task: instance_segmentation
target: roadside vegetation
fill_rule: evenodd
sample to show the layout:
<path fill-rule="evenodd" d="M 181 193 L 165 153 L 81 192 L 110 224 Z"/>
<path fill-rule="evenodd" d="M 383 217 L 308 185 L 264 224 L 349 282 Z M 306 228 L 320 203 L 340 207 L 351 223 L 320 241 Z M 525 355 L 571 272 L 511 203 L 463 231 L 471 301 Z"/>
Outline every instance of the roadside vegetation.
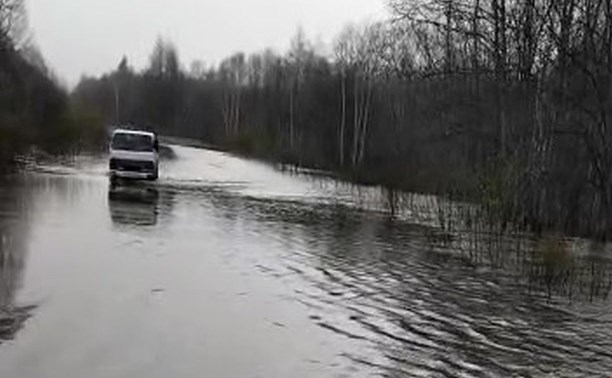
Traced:
<path fill-rule="evenodd" d="M 27 25 L 27 18 L 22 0 L 0 0 L 0 166 L 6 166 L 12 163 L 16 157 L 37 150 L 55 154 L 72 152 L 83 147 L 90 147 L 97 144 L 103 131 L 101 122 L 70 107 L 69 93 L 57 83 L 30 37 Z"/>

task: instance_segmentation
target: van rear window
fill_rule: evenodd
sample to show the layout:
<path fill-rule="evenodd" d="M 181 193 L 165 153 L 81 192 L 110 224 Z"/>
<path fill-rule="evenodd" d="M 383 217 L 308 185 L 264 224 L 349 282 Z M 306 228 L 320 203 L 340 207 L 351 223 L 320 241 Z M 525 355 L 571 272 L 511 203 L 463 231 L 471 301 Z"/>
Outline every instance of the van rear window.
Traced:
<path fill-rule="evenodd" d="M 113 137 L 111 143 L 111 148 L 115 150 L 124 150 L 140 152 L 150 152 L 154 150 L 154 147 L 152 138 L 146 135 L 133 134 L 121 133 L 116 133 Z"/>

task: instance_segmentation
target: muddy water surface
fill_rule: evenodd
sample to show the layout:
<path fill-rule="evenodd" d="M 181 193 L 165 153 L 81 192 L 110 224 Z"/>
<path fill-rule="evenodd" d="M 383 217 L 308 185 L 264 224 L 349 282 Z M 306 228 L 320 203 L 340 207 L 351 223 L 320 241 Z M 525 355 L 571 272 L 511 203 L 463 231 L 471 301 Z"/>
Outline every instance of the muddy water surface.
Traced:
<path fill-rule="evenodd" d="M 413 212 L 392 219 L 382 211 L 376 189 L 353 188 L 322 178 L 284 173 L 266 165 L 217 152 L 175 146 L 176 159 L 163 164 L 159 182 L 109 188 L 105 158 L 81 157 L 71 162 L 33 166 L 20 173 L 0 179 L 0 377 L 372 377 L 439 377 L 544 376 L 581 377 L 608 376 L 612 370 L 612 310 L 608 296 L 611 270 L 607 247 L 578 241 L 557 253 L 535 241 L 486 243 L 486 235 L 478 249 L 472 238 L 440 233 L 432 219 Z M 516 244 L 543 251 L 540 255 L 518 250 Z"/>

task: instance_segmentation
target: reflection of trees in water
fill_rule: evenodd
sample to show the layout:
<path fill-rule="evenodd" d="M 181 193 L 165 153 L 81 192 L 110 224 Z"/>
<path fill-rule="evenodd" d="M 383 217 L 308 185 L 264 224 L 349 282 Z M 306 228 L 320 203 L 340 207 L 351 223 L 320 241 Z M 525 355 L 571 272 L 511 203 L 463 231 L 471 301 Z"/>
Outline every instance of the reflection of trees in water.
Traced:
<path fill-rule="evenodd" d="M 23 327 L 24 323 L 30 316 L 35 306 L 19 306 L 15 304 L 15 296 L 21 284 L 22 275 L 25 268 L 27 249 L 27 236 L 29 224 L 28 215 L 28 196 L 24 188 L 20 187 L 20 183 L 6 180 L 0 186 L 0 344 L 6 340 L 12 339 L 17 332 Z"/>
<path fill-rule="evenodd" d="M 461 226 L 453 222 L 446 209 L 437 211 L 431 208 L 432 203 L 417 202 L 415 206 L 424 213 L 434 213 L 445 226 L 437 228 L 410 223 L 382 213 L 368 212 L 341 204 L 314 203 L 245 197 L 222 190 L 210 190 L 206 195 L 221 217 L 233 220 L 242 217 L 249 217 L 269 227 L 274 227 L 276 233 L 287 233 L 287 225 L 299 226 L 305 242 L 312 245 L 311 253 L 325 252 L 324 261 L 347 263 L 346 270 L 369 261 L 384 270 L 378 274 L 394 274 L 404 268 L 409 270 L 409 265 L 425 263 L 444 269 L 449 264 L 475 269 L 482 268 L 497 270 L 507 276 L 518 277 L 525 292 L 535 295 L 558 296 L 576 301 L 585 300 L 590 301 L 607 299 L 612 287 L 612 265 L 609 260 L 602 257 L 603 253 L 593 253 L 593 247 L 558 238 L 536 238 L 532 235 L 509 229 L 487 228 L 483 221 L 469 223 L 470 230 L 466 231 L 465 222 Z M 433 205 L 440 206 L 434 198 Z"/>
<path fill-rule="evenodd" d="M 584 301 L 605 299 L 610 289 L 610 264 L 597 249 L 556 238 L 540 240 L 526 234 L 487 231 L 483 225 L 470 232 L 461 232 L 458 227 L 434 228 L 409 223 L 383 213 L 367 212 L 349 206 L 249 198 L 229 193 L 210 192 L 208 196 L 220 215 L 264 233 L 277 235 L 287 241 L 287 251 L 278 256 L 271 269 L 281 270 L 276 276 L 297 274 L 307 282 L 295 288 L 297 299 L 311 309 L 313 322 L 330 331 L 353 340 L 360 346 L 359 351 L 347 353 L 346 357 L 392 376 L 410 375 L 415 372 L 444 375 L 459 373 L 472 374 L 477 367 L 483 376 L 537 375 L 546 370 L 568 372 L 580 363 L 593 371 L 609 363 L 605 361 L 598 366 L 584 361 L 608 347 L 609 336 L 584 323 L 577 307 L 571 311 L 555 304 L 569 299 L 588 308 Z M 586 340 L 594 341 L 601 346 L 588 346 Z"/>
<path fill-rule="evenodd" d="M 529 279 L 530 289 L 547 292 L 548 296 L 556 295 L 579 300 L 585 299 L 591 301 L 607 299 L 612 288 L 612 271 L 610 261 L 599 254 L 595 253 L 591 247 L 587 247 L 586 254 L 578 254 L 571 250 L 573 245 L 570 241 L 551 238 L 543 238 L 532 252 L 531 262 L 524 268 Z"/>
<path fill-rule="evenodd" d="M 454 372 L 474 372 L 465 366 L 480 367 L 491 376 L 508 376 L 521 372 L 532 375 L 547 369 L 571 372 L 580 360 L 597 351 L 584 349 L 583 338 L 590 338 L 605 345 L 607 336 L 593 334 L 593 330 L 581 324 L 573 328 L 577 318 L 570 313 L 549 303 L 548 298 L 555 296 L 578 301 L 606 298 L 610 286 L 610 265 L 600 255 L 564 240 L 532 240 L 523 235 L 513 237 L 496 233 L 462 236 L 402 222 L 376 214 L 365 214 L 341 206 L 309 211 L 306 206 L 300 211 L 272 211 L 280 216 L 277 223 L 299 225 L 306 234 L 306 240 L 318 256 L 319 270 L 324 274 L 313 279 L 314 285 L 324 293 L 310 293 L 315 308 L 326 304 L 343 308 L 350 316 L 348 320 L 322 316 L 318 323 L 339 334 L 370 343 L 373 349 L 383 354 L 387 362 L 373 361 L 366 355 L 346 355 L 351 359 L 386 371 L 393 376 L 425 371 L 445 375 Z M 566 329 L 572 335 L 568 340 L 558 334 L 558 329 Z M 257 209 L 266 213 L 266 207 Z"/>
<path fill-rule="evenodd" d="M 514 274 L 525 281 L 529 292 L 535 294 L 542 293 L 548 297 L 557 296 L 576 301 L 586 300 L 591 301 L 607 299 L 612 288 L 612 265 L 609 259 L 604 258 L 602 254 L 593 253 L 592 248 L 577 241 L 556 236 L 536 237 L 532 235 L 513 231 L 492 230 L 475 232 L 454 232 L 449 240 L 442 242 L 432 242 L 435 247 L 459 252 L 467 264 L 489 267 Z"/>
<path fill-rule="evenodd" d="M 462 263 L 476 267 L 487 267 L 514 274 L 525 280 L 531 293 L 543 293 L 548 297 L 559 296 L 573 300 L 585 300 L 590 301 L 606 299 L 612 288 L 612 263 L 600 254 L 593 253 L 593 244 L 578 243 L 575 239 L 569 239 L 551 235 L 539 236 L 523 231 L 521 225 L 515 225 L 505 222 L 495 213 L 476 205 L 456 202 L 436 196 L 424 196 L 416 194 L 403 194 L 395 196 L 395 206 L 405 213 L 412 214 L 408 219 L 413 220 L 420 216 L 424 219 L 433 220 L 433 227 L 427 228 L 423 234 L 432 249 L 460 253 Z M 440 256 L 432 254 L 428 257 Z"/>

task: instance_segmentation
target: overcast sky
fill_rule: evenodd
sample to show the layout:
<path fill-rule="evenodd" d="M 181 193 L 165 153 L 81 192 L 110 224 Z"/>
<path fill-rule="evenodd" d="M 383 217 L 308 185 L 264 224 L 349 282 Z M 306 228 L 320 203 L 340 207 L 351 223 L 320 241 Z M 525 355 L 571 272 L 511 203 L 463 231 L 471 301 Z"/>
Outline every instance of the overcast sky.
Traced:
<path fill-rule="evenodd" d="M 116 67 L 124 53 L 133 66 L 140 68 L 145 65 L 155 40 L 159 34 L 177 44 L 182 64 L 188 68 L 192 60 L 199 59 L 209 63 L 217 63 L 223 58 L 236 51 L 255 52 L 270 46 L 281 52 L 286 49 L 298 26 L 302 26 L 309 38 L 329 42 L 346 23 L 383 18 L 386 13 L 385 0 L 26 0 L 29 13 L 29 21 L 37 43 L 50 66 L 60 78 L 70 85 L 74 85 L 83 74 L 100 74 Z"/>

